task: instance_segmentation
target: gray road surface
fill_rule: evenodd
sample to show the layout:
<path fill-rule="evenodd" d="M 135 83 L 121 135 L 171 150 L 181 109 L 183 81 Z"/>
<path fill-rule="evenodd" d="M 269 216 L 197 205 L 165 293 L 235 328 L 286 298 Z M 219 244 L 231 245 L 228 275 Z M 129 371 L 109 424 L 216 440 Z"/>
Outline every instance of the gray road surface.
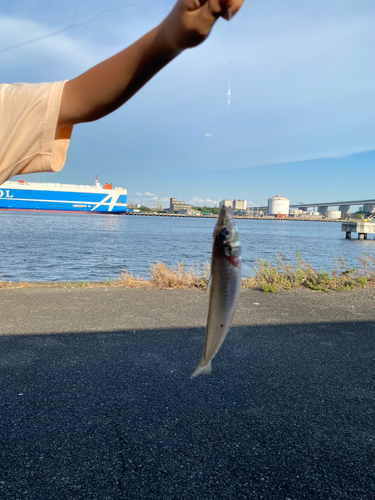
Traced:
<path fill-rule="evenodd" d="M 197 291 L 163 291 L 151 292 L 113 288 L 93 289 L 38 289 L 0 290 L 0 499 L 163 499 L 178 500 L 201 499 L 277 499 L 288 500 L 371 499 L 375 498 L 375 307 L 375 290 L 340 293 L 290 292 L 271 294 L 249 291 L 242 293 L 234 324 L 213 365 L 213 375 L 189 380 L 202 352 L 208 295 Z"/>

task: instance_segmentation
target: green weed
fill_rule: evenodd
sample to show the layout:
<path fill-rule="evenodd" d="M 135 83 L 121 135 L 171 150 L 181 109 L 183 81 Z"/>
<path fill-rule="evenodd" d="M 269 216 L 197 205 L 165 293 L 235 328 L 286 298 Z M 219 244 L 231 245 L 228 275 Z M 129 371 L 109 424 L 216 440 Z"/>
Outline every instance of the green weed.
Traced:
<path fill-rule="evenodd" d="M 290 290 L 294 288 L 306 288 L 317 291 L 329 292 L 330 291 L 346 291 L 375 285 L 375 259 L 365 254 L 364 258 L 357 258 L 360 264 L 359 268 L 349 268 L 346 264 L 342 256 L 336 259 L 336 268 L 330 272 L 323 270 L 318 271 L 311 265 L 305 262 L 299 253 L 296 251 L 296 263 L 292 264 L 280 253 L 275 259 L 275 264 L 273 265 L 268 261 L 256 259 L 257 265 L 255 269 L 255 276 L 249 279 L 243 280 L 242 287 L 249 289 L 259 289 L 264 291 L 273 293 L 279 290 Z"/>

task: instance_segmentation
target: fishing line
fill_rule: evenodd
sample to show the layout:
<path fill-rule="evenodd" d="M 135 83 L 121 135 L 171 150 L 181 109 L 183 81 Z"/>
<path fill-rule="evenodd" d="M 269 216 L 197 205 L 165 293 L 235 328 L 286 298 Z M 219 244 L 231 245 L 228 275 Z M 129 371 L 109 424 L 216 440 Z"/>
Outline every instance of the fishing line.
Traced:
<path fill-rule="evenodd" d="M 232 91 L 233 69 L 233 61 L 231 53 L 232 47 L 232 28 L 230 24 L 232 19 L 232 14 L 230 10 L 228 13 L 228 20 L 229 24 L 228 29 L 227 43 L 228 51 L 228 57 L 227 61 L 228 67 L 228 74 L 227 97 L 227 116 L 226 123 L 227 121 L 226 134 L 226 140 L 227 152 L 230 153 L 233 145 L 233 131 L 232 114 L 231 110 L 232 106 Z"/>
<path fill-rule="evenodd" d="M 75 19 L 79 9 L 84 1 L 85 0 L 80 0 L 77 4 L 72 17 L 71 24 L 71 25 L 75 25 Z"/>
<path fill-rule="evenodd" d="M 90 19 L 76 24 L 74 23 L 74 19 L 79 8 L 82 2 L 79 3 L 73 16 L 71 24 L 65 27 L 45 35 L 38 37 L 22 42 L 0 49 L 0 53 L 2 53 L 11 50 L 34 43 L 57 35 L 71 29 L 90 24 L 100 18 L 104 13 L 122 10 L 142 4 L 152 0 L 138 0 L 138 1 L 124 6 L 109 8 L 100 11 L 97 15 Z"/>
<path fill-rule="evenodd" d="M 228 67 L 228 106 L 230 109 L 231 99 L 231 72 L 232 62 L 231 57 L 228 57 L 229 66 Z"/>
<path fill-rule="evenodd" d="M 228 107 L 230 110 L 231 98 L 231 77 L 232 59 L 230 55 L 228 57 L 228 64 L 229 62 L 228 69 Z M 230 23 L 232 16 L 230 9 L 229 11 L 229 17 L 228 22 Z M 229 31 L 230 35 L 231 37 L 231 31 Z M 230 26 L 229 25 L 229 30 L 231 30 Z"/>

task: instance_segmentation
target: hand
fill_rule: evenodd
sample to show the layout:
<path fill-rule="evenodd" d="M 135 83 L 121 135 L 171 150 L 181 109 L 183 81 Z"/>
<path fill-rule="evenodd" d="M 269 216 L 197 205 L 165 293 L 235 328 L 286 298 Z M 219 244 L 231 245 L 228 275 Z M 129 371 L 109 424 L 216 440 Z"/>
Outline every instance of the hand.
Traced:
<path fill-rule="evenodd" d="M 219 17 L 229 20 L 235 15 L 242 5 L 245 0 L 178 0 L 174 8 L 164 21 L 160 24 L 160 35 L 162 35 L 170 46 L 172 51 L 179 52 L 187 48 L 193 47 L 203 42 L 208 36 L 213 26 Z"/>
<path fill-rule="evenodd" d="M 172 11 L 162 23 L 127 48 L 66 83 L 63 90 L 58 121 L 58 129 L 84 122 L 96 120 L 112 112 L 123 104 L 129 99 L 159 71 L 184 49 L 198 45 L 206 39 L 217 19 L 221 17 L 229 20 L 240 8 L 244 0 L 178 0 Z"/>

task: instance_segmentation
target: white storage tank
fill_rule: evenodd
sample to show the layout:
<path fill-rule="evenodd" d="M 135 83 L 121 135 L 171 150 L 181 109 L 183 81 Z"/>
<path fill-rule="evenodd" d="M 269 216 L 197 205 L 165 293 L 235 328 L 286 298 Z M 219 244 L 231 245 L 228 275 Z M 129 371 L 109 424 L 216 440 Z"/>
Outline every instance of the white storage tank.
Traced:
<path fill-rule="evenodd" d="M 290 200 L 280 195 L 278 195 L 268 199 L 268 214 L 271 215 L 276 215 L 281 214 L 288 215 L 289 213 L 289 208 Z"/>
<path fill-rule="evenodd" d="M 341 218 L 341 211 L 335 210 L 327 210 L 326 213 L 326 218 L 331 219 L 337 219 Z"/>

